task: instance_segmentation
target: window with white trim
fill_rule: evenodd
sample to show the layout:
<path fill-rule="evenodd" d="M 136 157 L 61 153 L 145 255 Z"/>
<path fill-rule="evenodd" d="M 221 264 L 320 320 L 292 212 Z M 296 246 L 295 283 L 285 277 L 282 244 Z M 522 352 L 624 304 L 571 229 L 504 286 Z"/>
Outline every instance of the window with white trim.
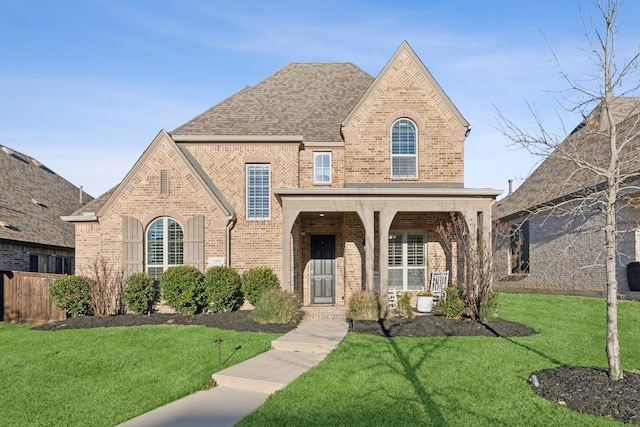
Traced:
<path fill-rule="evenodd" d="M 314 152 L 314 183 L 319 184 L 326 184 L 331 183 L 331 152 Z"/>
<path fill-rule="evenodd" d="M 420 290 L 425 288 L 426 262 L 426 252 L 423 232 L 407 231 L 391 231 L 389 235 L 388 258 L 388 286 L 390 289 L 395 288 L 399 290 Z"/>
<path fill-rule="evenodd" d="M 246 167 L 246 217 L 248 219 L 270 219 L 270 164 L 247 164 Z"/>
<path fill-rule="evenodd" d="M 158 280 L 163 272 L 170 267 L 175 266 L 182 265 L 184 257 L 183 240 L 183 231 L 182 227 L 175 219 L 168 217 L 161 217 L 152 222 L 148 227 L 146 232 L 147 264 L 147 273 L 153 279 Z"/>
<path fill-rule="evenodd" d="M 392 178 L 417 178 L 417 132 L 415 124 L 411 120 L 402 118 L 394 122 L 391 132 L 391 150 Z"/>

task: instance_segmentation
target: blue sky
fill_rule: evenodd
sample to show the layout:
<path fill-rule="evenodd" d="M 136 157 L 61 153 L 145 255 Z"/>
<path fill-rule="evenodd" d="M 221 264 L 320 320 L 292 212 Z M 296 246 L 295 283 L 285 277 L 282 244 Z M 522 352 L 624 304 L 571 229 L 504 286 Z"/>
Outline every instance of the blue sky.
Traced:
<path fill-rule="evenodd" d="M 170 131 L 244 87 L 254 85 L 290 62 L 352 62 L 376 77 L 402 41 L 406 39 L 473 128 L 465 144 L 465 186 L 507 189 L 508 178 L 518 186 L 540 159 L 512 147 L 497 129 L 496 109 L 526 129 L 536 127 L 525 101 L 535 105 L 548 130 L 561 136 L 580 122 L 580 116 L 557 109 L 562 89 L 566 88 L 552 59 L 553 48 L 565 70 L 574 76 L 590 76 L 595 70 L 585 50 L 583 19 L 594 13 L 593 2 L 582 1 L 582 16 L 577 2 L 569 0 L 417 1 L 320 1 L 90 0 L 0 0 L 0 143 L 31 156 L 95 197 L 120 182 L 161 128 Z M 631 55 L 640 45 L 640 2 L 628 0 L 619 9 L 618 58 Z"/>

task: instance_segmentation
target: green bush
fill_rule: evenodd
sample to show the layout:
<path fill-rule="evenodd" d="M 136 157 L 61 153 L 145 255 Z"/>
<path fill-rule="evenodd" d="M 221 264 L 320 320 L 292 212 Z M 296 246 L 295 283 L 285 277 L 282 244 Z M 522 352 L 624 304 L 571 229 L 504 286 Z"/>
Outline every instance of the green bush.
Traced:
<path fill-rule="evenodd" d="M 161 295 L 166 304 L 173 308 L 178 312 L 182 314 L 194 314 L 200 312 L 206 305 L 206 299 L 204 285 L 204 276 L 198 269 L 192 266 L 183 265 L 169 268 L 160 276 L 160 283 Z"/>
<path fill-rule="evenodd" d="M 301 317 L 301 312 L 302 304 L 299 298 L 295 294 L 279 289 L 272 288 L 264 291 L 256 303 L 255 308 L 251 314 L 252 319 L 260 323 L 290 323 L 299 321 Z"/>
<path fill-rule="evenodd" d="M 242 304 L 242 296 L 240 276 L 233 267 L 221 266 L 208 268 L 204 278 L 206 301 L 211 312 L 228 312 L 236 309 Z"/>
<path fill-rule="evenodd" d="M 89 314 L 91 305 L 91 291 L 88 279 L 81 276 L 71 275 L 57 278 L 52 283 L 49 288 L 49 294 L 54 304 L 57 308 L 66 310 L 67 314 L 72 317 L 76 317 L 83 314 Z"/>
<path fill-rule="evenodd" d="M 446 299 L 438 302 L 438 309 L 444 316 L 453 318 L 461 316 L 463 314 L 465 305 L 464 301 L 462 297 L 462 289 L 457 286 L 452 286 L 447 289 L 446 295 Z"/>
<path fill-rule="evenodd" d="M 498 316 L 498 308 L 497 304 L 496 295 L 492 292 L 485 297 L 485 302 L 481 305 L 480 314 L 480 322 L 485 323 Z"/>
<path fill-rule="evenodd" d="M 241 287 L 243 295 L 251 304 L 255 306 L 262 293 L 268 289 L 276 289 L 280 287 L 278 278 L 271 268 L 263 267 L 255 267 L 244 271 L 241 277 Z"/>
<path fill-rule="evenodd" d="M 127 278 L 125 288 L 122 295 L 123 299 L 130 310 L 137 314 L 141 314 L 153 311 L 153 306 L 158 298 L 158 291 L 155 286 L 154 280 L 145 273 L 135 273 Z"/>
<path fill-rule="evenodd" d="M 364 291 L 353 295 L 349 300 L 348 305 L 348 318 L 355 320 L 377 320 L 387 318 L 390 314 L 386 301 L 373 292 Z"/>
<path fill-rule="evenodd" d="M 412 293 L 404 292 L 398 301 L 398 313 L 402 316 L 409 319 L 413 318 L 415 314 L 412 307 L 411 303 L 412 297 Z"/>

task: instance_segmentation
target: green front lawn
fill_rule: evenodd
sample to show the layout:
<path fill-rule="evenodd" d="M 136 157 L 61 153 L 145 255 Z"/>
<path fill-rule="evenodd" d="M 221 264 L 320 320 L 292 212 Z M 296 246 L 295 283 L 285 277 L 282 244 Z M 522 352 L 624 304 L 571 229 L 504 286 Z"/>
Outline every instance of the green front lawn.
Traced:
<path fill-rule="evenodd" d="M 216 338 L 222 338 L 222 361 L 239 345 L 243 347 L 230 359 L 229 364 L 237 363 L 269 349 L 271 341 L 280 335 L 274 334 L 226 331 L 198 326 L 150 326 L 126 328 L 103 328 L 79 330 L 43 331 L 31 331 L 29 325 L 0 324 L 0 426 L 112 426 L 208 386 L 212 373 L 220 369 Z"/>
<path fill-rule="evenodd" d="M 572 411 L 542 399 L 532 392 L 526 381 L 532 371 L 564 365 L 606 366 L 605 343 L 605 301 L 600 299 L 524 294 L 500 294 L 499 299 L 501 317 L 528 325 L 541 332 L 537 335 L 519 338 L 455 337 L 388 339 L 349 332 L 343 343 L 316 368 L 270 398 L 265 405 L 243 420 L 242 426 L 303 425 L 308 426 L 426 426 L 571 426 L 622 425 L 615 421 Z M 619 302 L 619 325 L 623 370 L 640 370 L 640 302 Z"/>

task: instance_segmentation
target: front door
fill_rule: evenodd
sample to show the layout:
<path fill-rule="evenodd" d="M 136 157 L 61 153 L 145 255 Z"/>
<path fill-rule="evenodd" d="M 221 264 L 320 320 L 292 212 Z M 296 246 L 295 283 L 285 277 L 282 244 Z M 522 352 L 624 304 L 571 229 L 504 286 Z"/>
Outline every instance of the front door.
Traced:
<path fill-rule="evenodd" d="M 310 262 L 311 276 L 311 285 L 312 303 L 317 304 L 323 304 L 334 303 L 335 289 L 335 235 L 311 235 L 311 258 Z"/>

